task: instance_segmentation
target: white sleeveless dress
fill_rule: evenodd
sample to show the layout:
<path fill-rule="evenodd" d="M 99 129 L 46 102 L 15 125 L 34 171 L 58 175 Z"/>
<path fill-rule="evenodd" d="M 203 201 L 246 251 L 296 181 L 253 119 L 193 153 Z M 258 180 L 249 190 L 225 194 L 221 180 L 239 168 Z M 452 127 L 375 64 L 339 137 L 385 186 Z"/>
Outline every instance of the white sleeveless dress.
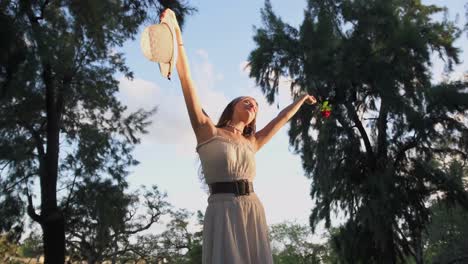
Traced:
<path fill-rule="evenodd" d="M 236 197 L 234 193 L 223 193 L 211 194 L 208 198 L 208 205 L 204 214 L 202 260 L 202 264 L 272 264 L 273 262 L 264 207 L 254 191 L 248 195 L 241 195 Z M 252 182 L 255 177 L 255 153 L 250 143 L 236 141 L 216 134 L 208 140 L 197 145 L 196 150 L 199 154 L 206 183 L 230 181 L 245 179 Z"/>

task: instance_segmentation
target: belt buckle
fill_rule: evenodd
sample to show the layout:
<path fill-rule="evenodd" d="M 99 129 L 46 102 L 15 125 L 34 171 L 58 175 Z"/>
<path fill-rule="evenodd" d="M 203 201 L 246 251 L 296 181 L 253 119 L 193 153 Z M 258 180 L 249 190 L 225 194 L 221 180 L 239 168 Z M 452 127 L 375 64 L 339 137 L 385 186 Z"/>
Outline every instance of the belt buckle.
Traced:
<path fill-rule="evenodd" d="M 236 180 L 235 187 L 235 192 L 236 196 L 243 195 L 249 195 L 250 193 L 248 182 L 248 180 L 246 179 L 242 179 L 237 181 Z M 243 184 L 242 183 L 244 184 L 243 188 L 240 188 L 243 190 L 239 190 L 239 184 Z"/>
<path fill-rule="evenodd" d="M 235 188 L 235 196 L 237 197 L 241 195 L 239 188 L 239 182 L 241 181 L 236 181 L 234 182 Z"/>
<path fill-rule="evenodd" d="M 250 189 L 249 183 L 247 179 L 245 179 L 245 185 L 246 195 L 250 195 L 251 190 Z"/>

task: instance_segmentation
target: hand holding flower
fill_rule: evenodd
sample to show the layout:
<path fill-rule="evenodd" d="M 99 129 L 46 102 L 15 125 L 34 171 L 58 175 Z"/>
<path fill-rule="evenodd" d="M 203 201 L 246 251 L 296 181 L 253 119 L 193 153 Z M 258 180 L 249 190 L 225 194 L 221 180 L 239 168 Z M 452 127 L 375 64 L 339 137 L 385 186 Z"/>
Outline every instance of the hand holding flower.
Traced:
<path fill-rule="evenodd" d="M 307 94 L 305 95 L 304 96 L 304 102 L 310 105 L 312 105 L 316 103 L 317 101 L 315 97 L 311 95 Z"/>
<path fill-rule="evenodd" d="M 320 111 L 322 115 L 322 117 L 328 118 L 331 114 L 331 105 L 330 107 L 329 102 L 330 101 L 326 100 L 322 102 L 320 106 Z"/>

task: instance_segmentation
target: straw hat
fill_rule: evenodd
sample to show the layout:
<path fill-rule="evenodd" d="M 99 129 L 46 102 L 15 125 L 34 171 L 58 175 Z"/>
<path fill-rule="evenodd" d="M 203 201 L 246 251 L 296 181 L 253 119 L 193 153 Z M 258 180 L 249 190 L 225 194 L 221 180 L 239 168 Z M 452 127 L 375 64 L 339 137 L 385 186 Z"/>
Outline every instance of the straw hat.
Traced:
<path fill-rule="evenodd" d="M 162 75 L 170 80 L 170 76 L 174 67 L 177 56 L 177 47 L 175 29 L 173 20 L 170 16 L 166 16 L 161 20 L 160 24 L 151 25 L 145 28 L 142 34 L 140 44 L 142 50 L 145 57 L 151 61 L 156 62 L 159 64 L 160 71 Z"/>

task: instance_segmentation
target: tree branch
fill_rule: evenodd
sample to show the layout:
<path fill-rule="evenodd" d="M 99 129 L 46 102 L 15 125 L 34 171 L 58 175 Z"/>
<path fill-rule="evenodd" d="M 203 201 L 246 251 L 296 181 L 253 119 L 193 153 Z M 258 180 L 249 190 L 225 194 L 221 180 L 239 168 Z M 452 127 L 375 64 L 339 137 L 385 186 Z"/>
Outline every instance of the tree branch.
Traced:
<path fill-rule="evenodd" d="M 62 81 L 62 85 L 59 88 L 57 93 L 56 108 L 57 113 L 57 117 L 59 124 L 59 128 L 61 125 L 62 117 L 64 110 L 65 105 L 64 102 L 64 95 L 70 86 L 71 82 L 72 82 L 73 78 L 77 71 L 73 71 L 69 69 L 68 71 L 65 71 Z"/>
<path fill-rule="evenodd" d="M 128 222 L 131 221 L 136 214 L 136 210 L 137 209 L 133 210 L 133 206 L 131 209 L 129 209 L 127 214 L 124 219 L 124 222 Z"/>
<path fill-rule="evenodd" d="M 377 122 L 378 133 L 377 146 L 377 156 L 382 159 L 386 161 L 387 155 L 387 114 L 388 112 L 386 108 L 387 108 L 385 104 L 386 102 L 382 96 L 381 101 L 381 103 L 379 111 L 379 114 Z"/>
<path fill-rule="evenodd" d="M 70 229 L 70 234 L 78 238 L 83 241 L 86 241 L 86 236 L 84 235 L 78 234 L 80 233 L 74 232 L 74 231 Z"/>
<path fill-rule="evenodd" d="M 30 177 L 34 175 L 32 172 L 31 174 L 29 174 L 25 176 L 18 181 L 13 184 L 10 186 L 5 188 L 4 191 L 4 192 L 8 192 L 12 189 L 17 185 L 22 182 L 26 180 Z"/>
<path fill-rule="evenodd" d="M 162 213 L 159 210 L 156 214 L 152 214 L 149 221 L 146 225 L 140 227 L 133 230 L 126 231 L 122 232 L 127 235 L 130 235 L 138 233 L 151 227 L 151 225 L 155 223 L 158 220 Z"/>
<path fill-rule="evenodd" d="M 42 217 L 36 213 L 34 208 L 32 200 L 32 196 L 31 196 L 28 191 L 27 198 L 28 196 L 28 203 L 27 212 L 28 214 L 31 218 L 32 219 L 40 224 L 42 224 Z"/>
<path fill-rule="evenodd" d="M 460 150 L 447 147 L 445 148 L 431 148 L 429 149 L 436 153 L 451 153 L 461 155 L 463 159 L 468 159 L 468 154 Z"/>
<path fill-rule="evenodd" d="M 38 151 L 39 157 L 41 160 L 45 159 L 45 156 L 44 143 L 38 132 L 39 131 L 34 130 L 34 128 L 26 123 L 25 122 L 21 122 L 23 125 L 24 126 L 29 130 L 36 142 L 36 147 Z"/>
<path fill-rule="evenodd" d="M 375 165 L 375 158 L 369 138 L 355 110 L 350 102 L 345 102 L 345 104 L 346 108 L 351 116 L 351 118 L 354 122 L 360 133 L 362 138 L 363 138 L 366 149 L 366 152 L 369 160 Z"/>
<path fill-rule="evenodd" d="M 12 160 L 8 160 L 5 164 L 0 170 L 0 176 L 1 174 L 6 167 L 12 162 Z"/>
<path fill-rule="evenodd" d="M 355 141 L 356 139 L 355 135 L 352 128 L 355 126 L 350 126 L 344 119 L 340 114 L 337 114 L 335 115 L 337 120 L 345 130 L 347 135 L 348 135 L 349 140 L 351 140 Z"/>
<path fill-rule="evenodd" d="M 419 137 L 414 137 L 413 140 L 412 140 L 404 145 L 398 152 L 395 157 L 395 160 L 393 164 L 393 166 L 395 169 L 397 165 L 405 155 L 406 151 L 407 151 L 417 146 L 418 141 Z"/>
<path fill-rule="evenodd" d="M 72 185 L 70 189 L 69 194 L 66 201 L 64 209 L 64 212 L 67 212 L 68 210 L 71 199 L 71 198 L 75 184 L 77 176 L 79 175 L 75 174 L 75 176 L 73 180 Z"/>
<path fill-rule="evenodd" d="M 44 15 L 44 12 L 45 8 L 49 2 L 49 0 L 45 0 L 41 7 L 40 11 L 41 13 L 40 12 L 40 17 L 37 18 L 37 20 L 43 19 Z"/>
<path fill-rule="evenodd" d="M 398 226 L 397 224 L 393 224 L 394 229 L 397 230 L 397 231 L 401 236 L 404 241 L 405 239 L 405 243 L 409 245 L 410 244 L 408 240 L 407 241 L 406 236 L 403 232 Z M 408 249 L 413 256 L 416 257 L 416 254 L 409 246 Z"/>
<path fill-rule="evenodd" d="M 106 258 L 111 258 L 116 256 L 121 255 L 129 251 L 133 251 L 134 249 L 132 246 L 131 248 L 129 243 L 127 243 L 123 249 L 116 251 L 113 252 L 109 254 L 103 254 L 103 257 Z"/>

